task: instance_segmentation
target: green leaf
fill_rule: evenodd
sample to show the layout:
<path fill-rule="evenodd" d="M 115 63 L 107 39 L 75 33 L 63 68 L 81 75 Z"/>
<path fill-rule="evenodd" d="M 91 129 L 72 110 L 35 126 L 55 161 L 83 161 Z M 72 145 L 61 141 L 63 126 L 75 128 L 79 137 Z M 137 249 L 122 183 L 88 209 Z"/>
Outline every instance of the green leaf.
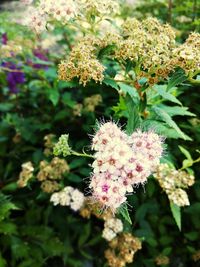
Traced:
<path fill-rule="evenodd" d="M 188 138 L 181 130 L 178 126 L 166 112 L 157 106 L 153 107 L 152 108 L 156 114 L 172 128 L 177 132 L 182 139 L 187 140 L 188 140 Z"/>
<path fill-rule="evenodd" d="M 180 145 L 178 146 L 181 151 L 185 156 L 188 160 L 193 161 L 192 157 L 191 156 L 191 155 L 188 150 L 187 150 L 181 146 Z"/>
<path fill-rule="evenodd" d="M 163 99 L 165 99 L 169 101 L 177 104 L 182 105 L 182 103 L 173 95 L 168 92 L 167 92 L 166 88 L 167 90 L 167 86 L 165 85 L 155 85 L 153 88 L 157 91 L 159 95 L 163 97 Z"/>
<path fill-rule="evenodd" d="M 0 103 L 0 111 L 3 112 L 7 112 L 13 108 L 15 106 L 11 103 Z"/>
<path fill-rule="evenodd" d="M 1 252 L 0 254 L 0 267 L 6 267 L 7 265 L 7 264 L 6 260 L 2 257 Z"/>
<path fill-rule="evenodd" d="M 72 182 L 79 183 L 82 181 L 82 178 L 79 176 L 73 173 L 69 173 L 68 175 L 67 173 L 67 179 Z"/>
<path fill-rule="evenodd" d="M 169 106 L 161 104 L 157 106 L 161 107 L 160 108 L 168 113 L 168 115 L 173 116 L 197 116 L 194 113 L 190 112 L 189 112 L 187 107 L 173 106 Z"/>
<path fill-rule="evenodd" d="M 170 205 L 171 211 L 172 213 L 176 223 L 180 231 L 181 231 L 181 208 L 175 204 L 171 202 L 170 201 Z"/>
<path fill-rule="evenodd" d="M 135 105 L 135 104 L 131 96 L 128 94 L 125 99 L 128 113 L 128 119 L 126 127 L 126 131 L 128 135 L 132 134 L 135 129 L 140 126 L 141 122 L 141 119 L 139 115 L 139 107 Z"/>
<path fill-rule="evenodd" d="M 2 221 L 4 222 L 0 222 L 0 233 L 7 235 L 14 234 L 18 233 L 17 232 L 17 229 L 15 224 L 10 222 L 8 222 Z"/>
<path fill-rule="evenodd" d="M 167 247 L 164 249 L 163 250 L 161 254 L 166 256 L 170 255 L 171 251 L 172 251 L 172 247 Z"/>
<path fill-rule="evenodd" d="M 132 225 L 132 222 L 129 214 L 127 205 L 126 204 L 124 205 L 118 209 L 118 214 L 121 214 L 124 219 L 130 224 Z"/>
<path fill-rule="evenodd" d="M 48 95 L 49 99 L 52 103 L 55 107 L 56 106 L 59 100 L 59 93 L 58 89 L 54 88 L 49 88 L 48 91 Z"/>
<path fill-rule="evenodd" d="M 182 164 L 182 168 L 185 169 L 192 166 L 194 162 L 193 161 L 193 160 L 186 159 L 184 160 L 183 160 Z"/>
<path fill-rule="evenodd" d="M 180 71 L 175 72 L 170 79 L 167 86 L 167 90 L 168 90 L 183 82 L 187 80 L 187 76 L 186 78 L 184 71 L 182 70 L 178 70 Z"/>
<path fill-rule="evenodd" d="M 184 235 L 188 240 L 193 241 L 200 239 L 199 238 L 199 233 L 196 231 L 191 231 L 193 232 L 185 233 Z"/>
<path fill-rule="evenodd" d="M 104 56 L 108 55 L 114 51 L 116 47 L 116 45 L 109 45 L 105 47 L 100 50 L 98 55 L 98 59 L 102 59 Z"/>
<path fill-rule="evenodd" d="M 78 243 L 79 247 L 83 246 L 85 244 L 89 237 L 91 233 L 91 225 L 92 224 L 88 223 L 87 224 L 83 226 L 82 233 L 80 237 L 79 238 Z"/>
<path fill-rule="evenodd" d="M 105 78 L 103 81 L 104 85 L 105 83 L 106 85 L 111 87 L 117 90 L 119 90 L 119 88 L 117 82 L 112 79 L 108 78 Z"/>
<path fill-rule="evenodd" d="M 124 83 L 119 82 L 119 86 L 122 91 L 126 94 L 128 93 L 131 97 L 134 102 L 137 103 L 138 103 L 140 99 L 137 91 L 135 87 L 128 85 Z"/>

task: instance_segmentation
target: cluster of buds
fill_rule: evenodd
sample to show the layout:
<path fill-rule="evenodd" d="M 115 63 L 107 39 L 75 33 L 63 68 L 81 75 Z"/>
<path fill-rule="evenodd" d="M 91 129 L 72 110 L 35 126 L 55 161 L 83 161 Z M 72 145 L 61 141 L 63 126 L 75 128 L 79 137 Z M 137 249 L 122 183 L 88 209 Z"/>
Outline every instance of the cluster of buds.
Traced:
<path fill-rule="evenodd" d="M 84 203 L 85 199 L 85 198 L 82 192 L 81 192 L 77 189 L 72 188 L 74 187 L 68 186 L 58 192 L 53 193 L 50 199 L 50 200 L 54 205 L 69 206 L 72 210 L 76 211 L 80 210 Z"/>
<path fill-rule="evenodd" d="M 196 261 L 200 261 L 200 250 L 197 250 L 192 256 L 193 261 L 198 262 Z"/>
<path fill-rule="evenodd" d="M 19 178 L 17 182 L 18 186 L 21 188 L 25 187 L 26 186 L 27 186 L 28 181 L 32 178 L 33 174 L 34 168 L 31 162 L 27 162 L 22 164 L 22 171 L 20 173 Z"/>
<path fill-rule="evenodd" d="M 44 141 L 45 150 L 44 148 L 44 154 L 47 156 L 49 156 L 53 154 L 53 150 L 55 142 L 54 143 L 55 137 L 55 135 L 53 134 L 49 134 L 45 136 L 44 139 L 45 143 Z"/>
<path fill-rule="evenodd" d="M 8 58 L 13 57 L 13 56 L 21 53 L 22 51 L 22 46 L 14 40 L 9 40 L 11 41 L 7 41 L 7 43 L 2 45 L 0 48 L 0 58 Z"/>
<path fill-rule="evenodd" d="M 160 266 L 167 265 L 170 263 L 169 257 L 162 255 L 158 255 L 155 259 L 155 261 L 156 265 Z"/>
<path fill-rule="evenodd" d="M 53 152 L 55 156 L 63 155 L 65 157 L 69 155 L 71 155 L 71 149 L 68 143 L 69 136 L 68 134 L 65 134 L 61 135 L 57 143 L 55 144 Z"/>
<path fill-rule="evenodd" d="M 109 15 L 109 18 L 111 14 L 115 14 L 119 13 L 119 4 L 117 1 L 111 0 L 76 0 L 77 3 L 79 7 L 80 14 L 85 14 L 86 19 L 87 18 L 89 18 L 92 16 L 100 16 L 100 17 Z"/>
<path fill-rule="evenodd" d="M 99 202 L 105 207 L 110 207 L 114 213 L 122 204 L 126 202 L 126 193 L 133 193 L 133 186 L 140 184 L 144 184 L 146 182 L 149 175 L 154 172 L 158 164 L 163 151 L 162 145 L 163 141 L 157 134 L 151 131 L 147 132 L 143 132 L 139 130 L 135 132 L 130 136 L 126 135 L 114 122 L 108 122 L 103 124 L 102 124 L 97 132 L 94 136 L 92 142 L 92 149 L 97 152 L 94 154 L 95 160 L 92 165 L 93 169 L 93 173 L 89 187 L 91 189 L 93 198 L 98 202 Z"/>
<path fill-rule="evenodd" d="M 167 164 L 161 164 L 157 167 L 157 171 L 154 175 L 155 177 L 158 181 L 161 187 L 166 193 L 167 194 L 170 201 L 171 201 L 178 206 L 186 206 L 190 204 L 189 201 L 188 196 L 185 190 L 183 189 L 186 189 L 194 184 L 194 176 L 189 174 L 186 172 L 181 170 L 177 170 L 173 168 L 172 168 Z"/>
<path fill-rule="evenodd" d="M 87 112 L 94 112 L 96 107 L 102 102 L 102 96 L 100 94 L 96 94 L 94 95 L 93 95 L 89 97 L 84 98 L 83 104 L 81 103 L 76 103 L 78 104 L 74 105 L 73 110 L 73 115 L 76 116 L 81 116 L 82 112 L 86 111 Z"/>
<path fill-rule="evenodd" d="M 103 73 L 105 69 L 103 65 L 99 62 L 96 56 L 96 50 L 94 46 L 88 44 L 83 41 L 73 48 L 67 61 L 63 61 L 59 64 L 58 69 L 58 73 L 60 81 L 61 80 L 70 81 L 76 77 L 80 78 L 79 79 L 80 84 L 86 85 L 90 80 L 94 80 L 96 82 L 102 82 L 102 81 L 104 77 Z"/>
<path fill-rule="evenodd" d="M 102 101 L 102 96 L 100 94 L 96 94 L 89 97 L 86 97 L 84 100 L 84 109 L 89 112 L 94 112 L 97 105 L 98 106 Z"/>
<path fill-rule="evenodd" d="M 102 235 L 102 237 L 108 241 L 110 241 L 116 237 L 118 233 L 119 233 L 123 231 L 123 224 L 121 220 L 117 218 L 111 218 L 107 220 L 106 220 L 104 224 L 104 229 Z"/>
<path fill-rule="evenodd" d="M 173 51 L 175 56 L 176 56 L 176 64 L 180 67 L 185 70 L 185 72 L 192 76 L 200 71 L 200 33 L 194 33 L 191 33 L 187 39 L 184 44 L 181 45 Z"/>
<path fill-rule="evenodd" d="M 141 241 L 136 237 L 135 237 L 130 233 L 121 233 L 121 234 L 108 243 L 110 248 L 105 251 L 105 258 L 107 259 L 109 267 L 125 267 L 127 263 L 132 263 L 136 252 L 141 249 Z"/>
<path fill-rule="evenodd" d="M 91 197 L 85 197 L 84 205 L 82 207 L 79 212 L 82 217 L 88 219 L 93 215 L 97 218 L 105 221 L 110 219 L 113 218 L 113 214 L 111 210 L 109 208 L 107 209 L 102 210 L 102 205 L 100 203 L 92 201 Z"/>
<path fill-rule="evenodd" d="M 57 157 L 56 157 L 52 159 L 50 163 L 44 160 L 40 162 L 40 169 L 36 177 L 41 183 L 42 181 L 41 187 L 44 192 L 50 193 L 55 191 L 59 189 L 60 187 L 59 183 L 57 181 L 61 179 L 64 173 L 69 172 L 69 167 L 67 163 L 64 159 L 60 159 Z"/>

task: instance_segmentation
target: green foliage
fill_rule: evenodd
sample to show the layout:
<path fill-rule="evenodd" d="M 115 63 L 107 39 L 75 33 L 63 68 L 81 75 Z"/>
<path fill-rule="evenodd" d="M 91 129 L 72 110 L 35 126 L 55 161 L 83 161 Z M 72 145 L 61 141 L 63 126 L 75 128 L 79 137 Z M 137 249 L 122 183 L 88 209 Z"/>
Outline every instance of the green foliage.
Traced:
<path fill-rule="evenodd" d="M 0 267 L 88 267 L 92 266 L 99 267 L 106 266 L 104 255 L 107 244 L 102 238 L 103 222 L 94 217 L 83 219 L 78 212 L 74 212 L 67 207 L 53 206 L 49 200 L 51 194 L 42 191 L 40 182 L 36 176 L 40 169 L 40 161 L 51 162 L 53 155 L 44 153 L 44 137 L 48 134 L 54 134 L 58 143 L 54 146 L 54 156 L 67 156 L 67 160 L 70 170 L 59 182 L 61 187 L 68 186 L 73 186 L 87 193 L 87 181 L 91 174 L 90 135 L 94 134 L 93 128 L 97 121 L 103 120 L 108 121 L 112 117 L 122 125 L 127 134 L 132 134 L 136 129 L 153 130 L 165 137 L 167 148 L 161 160 L 199 177 L 199 169 L 197 164 L 200 160 L 198 149 L 200 142 L 200 111 L 198 105 L 200 99 L 197 85 L 190 80 L 183 71 L 179 69 L 169 75 L 168 79 L 160 81 L 153 86 L 147 85 L 147 79 L 142 76 L 138 83 L 133 82 L 135 66 L 132 61 L 122 61 L 123 71 L 127 80 L 115 82 L 114 78 L 119 69 L 119 64 L 112 59 L 112 53 L 117 49 L 115 45 L 110 45 L 98 51 L 98 59 L 106 65 L 105 77 L 101 84 L 97 84 L 92 81 L 85 87 L 79 84 L 77 79 L 67 82 L 57 80 L 57 65 L 59 61 L 59 51 L 44 51 L 49 60 L 45 61 L 36 57 L 32 52 L 25 50 L 22 55 L 10 59 L 6 58 L 1 61 L 10 61 L 20 65 L 25 75 L 26 82 L 21 85 L 17 94 L 11 94 L 6 78 L 7 72 L 0 71 L 0 82 L 1 86 L 0 99 L 0 178 Z M 143 243 L 143 250 L 136 255 L 134 263 L 129 266 L 138 266 L 155 267 L 155 258 L 160 254 L 170 257 L 171 266 L 193 266 L 192 255 L 199 249 L 200 213 L 199 195 L 200 183 L 198 179 L 188 193 L 191 205 L 182 209 L 168 201 L 167 197 L 153 177 L 149 177 L 147 184 L 138 188 L 136 192 L 128 197 L 128 204 L 119 209 L 117 216 L 123 220 L 124 231 L 132 233 L 140 238 Z M 195 1 L 188 0 L 183 3 L 175 0 L 172 11 L 172 23 L 182 31 L 182 37 L 190 30 L 199 28 L 198 12 L 190 12 Z M 151 1 L 141 3 L 133 10 L 124 8 L 124 17 L 129 13 L 139 16 L 145 16 L 150 12 L 164 21 L 167 20 L 167 1 Z M 19 35 L 34 42 L 36 46 L 40 46 L 39 41 L 25 28 L 15 24 L 8 19 L 8 14 L 0 14 L 0 33 L 6 32 L 10 41 Z M 62 36 L 58 43 L 68 53 L 71 48 L 66 42 L 73 46 L 77 37 L 73 30 L 56 25 L 54 34 Z M 29 161 L 33 162 L 34 168 L 33 176 L 26 187 L 20 189 L 17 183 L 22 164 Z M 102 102 L 92 111 L 86 108 L 85 99 L 95 94 L 102 96 Z M 177 19 L 182 13 L 192 19 L 192 23 L 177 23 Z M 34 68 L 33 64 L 43 64 L 44 68 Z M 67 132 L 70 137 L 70 147 L 68 141 Z M 33 65 L 27 64 L 30 59 Z M 199 81 L 199 75 L 194 78 Z M 79 153 L 74 151 L 84 151 Z"/>

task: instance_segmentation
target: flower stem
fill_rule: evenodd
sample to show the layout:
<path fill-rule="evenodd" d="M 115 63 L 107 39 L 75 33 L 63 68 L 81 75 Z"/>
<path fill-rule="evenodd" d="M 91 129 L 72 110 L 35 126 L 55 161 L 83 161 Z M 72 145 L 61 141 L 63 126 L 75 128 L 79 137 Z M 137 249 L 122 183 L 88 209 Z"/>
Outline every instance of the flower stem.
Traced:
<path fill-rule="evenodd" d="M 76 152 L 77 151 L 72 150 L 71 153 L 72 155 L 84 157 L 94 158 L 94 156 L 89 154 Z"/>

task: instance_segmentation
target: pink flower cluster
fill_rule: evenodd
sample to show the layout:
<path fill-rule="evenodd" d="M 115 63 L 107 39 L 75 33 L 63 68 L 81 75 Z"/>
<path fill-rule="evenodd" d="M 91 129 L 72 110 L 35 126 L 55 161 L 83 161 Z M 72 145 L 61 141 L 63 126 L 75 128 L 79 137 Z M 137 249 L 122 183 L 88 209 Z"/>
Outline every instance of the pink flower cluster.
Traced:
<path fill-rule="evenodd" d="M 130 136 L 126 135 L 114 122 L 108 122 L 101 125 L 99 129 L 93 138 L 92 143 L 92 149 L 96 151 L 95 155 L 95 160 L 92 165 L 93 169 L 93 174 L 91 178 L 90 185 L 93 197 L 106 207 L 110 207 L 114 212 L 122 203 L 126 202 L 126 194 L 133 192 L 133 187 L 138 184 L 142 184 L 146 182 L 148 177 L 155 169 L 158 164 L 163 151 L 162 142 L 163 144 L 162 138 L 152 131 L 144 132 L 138 130 Z"/>

